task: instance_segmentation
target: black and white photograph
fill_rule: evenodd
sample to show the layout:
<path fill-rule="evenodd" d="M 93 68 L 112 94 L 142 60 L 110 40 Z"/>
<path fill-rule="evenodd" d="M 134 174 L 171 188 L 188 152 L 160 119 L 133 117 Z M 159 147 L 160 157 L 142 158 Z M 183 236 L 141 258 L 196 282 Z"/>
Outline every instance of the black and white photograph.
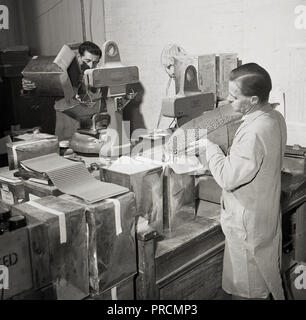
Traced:
<path fill-rule="evenodd" d="M 175 318 L 205 316 L 205 303 L 224 303 L 239 306 L 234 301 L 271 304 L 275 301 L 306 300 L 306 0 L 0 0 L 0 300 L 14 308 L 21 301 L 77 301 L 101 306 L 101 317 L 107 319 L 159 317 Z"/>

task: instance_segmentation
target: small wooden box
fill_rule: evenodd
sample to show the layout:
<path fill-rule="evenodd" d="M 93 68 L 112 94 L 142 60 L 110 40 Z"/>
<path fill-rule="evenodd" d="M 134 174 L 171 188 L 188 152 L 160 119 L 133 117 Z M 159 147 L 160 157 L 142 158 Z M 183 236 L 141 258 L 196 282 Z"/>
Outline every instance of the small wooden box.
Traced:
<path fill-rule="evenodd" d="M 149 225 L 159 233 L 163 233 L 163 204 L 162 200 L 163 188 L 163 171 L 161 166 L 150 164 L 144 162 L 142 166 L 133 167 L 131 166 L 123 167 L 119 169 L 109 169 L 101 168 L 101 180 L 107 182 L 117 184 L 127 188 L 131 191 L 135 193 L 136 200 L 137 214 L 143 217 L 149 221 Z M 146 165 L 150 167 L 150 169 L 146 169 Z"/>
<path fill-rule="evenodd" d="M 163 187 L 163 194 L 164 230 L 173 230 L 176 226 L 180 224 L 180 214 L 185 215 L 186 214 L 195 216 L 195 199 L 196 195 L 195 190 L 195 176 L 186 174 L 177 174 L 169 167 L 164 170 Z"/>
<path fill-rule="evenodd" d="M 23 181 L 20 179 L 15 177 L 14 174 L 15 171 L 9 171 L 9 170 L 8 166 L 4 168 L 0 168 L 0 197 L 1 201 L 10 206 L 24 202 L 28 200 L 28 198 L 25 192 L 24 185 Z"/>
<path fill-rule="evenodd" d="M 87 233 L 84 207 L 55 197 L 47 197 L 34 201 L 15 206 L 11 209 L 13 214 L 18 214 L 25 215 L 32 226 L 29 230 L 30 244 L 33 271 L 34 285 L 38 288 L 48 284 L 51 279 L 56 288 L 56 294 L 59 300 L 77 300 L 85 298 L 89 293 L 88 263 Z M 58 215 L 64 216 L 64 224 L 60 223 L 61 219 Z M 55 211 L 50 214 L 50 209 Z M 33 205 L 39 206 L 39 209 Z"/>
<path fill-rule="evenodd" d="M 54 136 L 54 138 L 38 140 L 24 141 L 9 143 L 7 145 L 7 149 L 9 166 L 10 170 L 17 169 L 19 165 L 20 161 L 34 158 L 53 153 L 59 153 L 59 145 L 58 138 Z"/>
<path fill-rule="evenodd" d="M 119 201 L 120 205 L 120 212 L 116 212 L 114 203 L 108 201 L 102 201 L 94 204 L 88 205 L 82 200 L 65 194 L 59 197 L 63 199 L 82 204 L 86 209 L 86 218 L 88 226 L 89 236 L 89 266 L 90 288 L 91 294 L 98 295 L 137 273 L 135 233 L 135 223 L 136 211 L 135 196 L 132 192 L 113 198 Z"/>
<path fill-rule="evenodd" d="M 34 182 L 27 180 L 29 181 L 24 181 L 24 188 L 27 198 L 31 200 L 37 198 L 41 198 L 49 196 L 53 196 L 57 197 L 63 194 L 58 188 L 53 185 L 46 185 Z"/>

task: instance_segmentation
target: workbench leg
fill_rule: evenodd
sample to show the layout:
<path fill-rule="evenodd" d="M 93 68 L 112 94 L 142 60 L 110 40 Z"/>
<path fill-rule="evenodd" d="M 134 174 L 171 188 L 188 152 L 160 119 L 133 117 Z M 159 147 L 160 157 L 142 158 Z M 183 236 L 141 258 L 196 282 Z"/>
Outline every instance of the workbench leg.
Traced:
<path fill-rule="evenodd" d="M 159 300 L 159 293 L 158 289 L 156 285 L 155 260 L 155 246 L 156 232 L 152 232 L 149 237 L 149 234 L 138 234 L 138 275 L 136 279 L 136 300 Z"/>

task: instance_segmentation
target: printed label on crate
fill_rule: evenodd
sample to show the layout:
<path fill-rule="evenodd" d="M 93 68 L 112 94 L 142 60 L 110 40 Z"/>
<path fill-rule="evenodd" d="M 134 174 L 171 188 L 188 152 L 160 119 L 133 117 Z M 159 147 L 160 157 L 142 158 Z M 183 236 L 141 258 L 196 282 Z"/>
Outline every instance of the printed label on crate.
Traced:
<path fill-rule="evenodd" d="M 5 189 L 1 189 L 1 197 L 3 201 L 4 202 L 10 205 L 14 205 L 14 197 L 12 192 L 4 190 Z"/>

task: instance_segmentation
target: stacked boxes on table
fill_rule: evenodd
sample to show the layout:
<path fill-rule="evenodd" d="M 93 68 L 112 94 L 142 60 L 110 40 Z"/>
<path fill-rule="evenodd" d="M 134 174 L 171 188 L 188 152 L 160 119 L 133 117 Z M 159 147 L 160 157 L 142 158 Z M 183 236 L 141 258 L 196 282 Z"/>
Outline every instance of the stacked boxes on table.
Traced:
<path fill-rule="evenodd" d="M 195 179 L 193 175 L 185 174 L 177 174 L 168 166 L 164 164 L 164 169 L 160 164 L 156 164 L 148 159 L 141 158 L 131 159 L 114 164 L 108 168 L 101 168 L 101 179 L 107 182 L 115 183 L 126 187 L 135 193 L 136 198 L 137 210 L 138 215 L 142 216 L 148 220 L 150 226 L 160 234 L 163 234 L 164 230 L 173 229 L 177 223 L 180 223 L 178 217 L 182 218 L 183 215 L 188 214 L 195 215 Z"/>
<path fill-rule="evenodd" d="M 8 299 L 26 292 L 35 293 L 53 284 L 55 297 L 60 300 L 71 299 L 83 299 L 89 295 L 87 234 L 84 207 L 55 197 L 48 197 L 38 200 L 17 205 L 12 207 L 12 216 L 21 215 L 27 218 L 27 226 L 17 230 L 4 233 L 0 238 L 0 256 L 4 265 L 8 267 L 9 273 L 9 290 L 4 290 L 4 298 Z"/>
<path fill-rule="evenodd" d="M 93 296 L 98 296 L 103 299 L 103 297 L 111 296 L 114 300 L 121 298 L 117 295 L 126 286 L 130 287 L 137 272 L 136 255 L 135 230 L 136 211 L 135 194 L 130 192 L 114 198 L 92 204 L 87 204 L 81 199 L 67 195 L 63 195 L 58 198 L 80 204 L 86 208 L 86 220 L 88 225 L 89 237 L 89 253 L 89 275 L 90 291 Z M 134 290 L 127 290 L 132 294 Z M 131 294 L 128 298 L 133 299 Z"/>

